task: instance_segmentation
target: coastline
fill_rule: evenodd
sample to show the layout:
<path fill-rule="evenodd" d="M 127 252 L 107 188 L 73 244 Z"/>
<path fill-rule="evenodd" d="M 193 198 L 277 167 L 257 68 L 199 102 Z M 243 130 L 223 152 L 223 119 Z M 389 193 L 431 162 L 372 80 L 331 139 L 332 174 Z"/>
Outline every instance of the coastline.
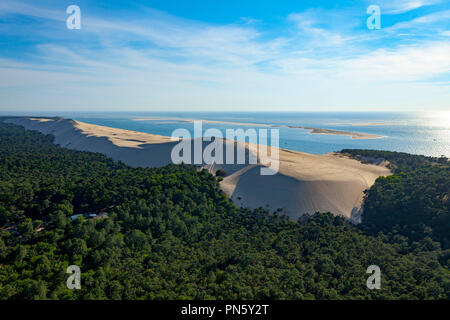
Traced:
<path fill-rule="evenodd" d="M 364 133 L 346 131 L 330 129 L 303 126 L 283 125 L 265 124 L 251 123 L 247 123 L 224 121 L 209 120 L 193 119 L 171 118 L 134 118 L 133 121 L 173 121 L 188 122 L 201 121 L 205 123 L 214 124 L 228 124 L 228 125 L 260 127 L 285 128 L 294 128 L 309 130 L 309 133 L 314 134 L 336 135 L 343 136 L 348 136 L 353 139 L 376 139 L 385 138 L 386 136 Z"/>
<path fill-rule="evenodd" d="M 217 164 L 212 167 L 205 164 L 201 166 L 211 171 L 222 169 L 227 173 L 220 185 L 223 191 L 239 206 L 254 208 L 263 207 L 271 211 L 281 210 L 295 220 L 305 213 L 330 212 L 341 215 L 358 222 L 364 191 L 369 188 L 379 176 L 386 176 L 390 174 L 389 169 L 382 165 L 363 164 L 355 159 L 351 159 L 340 154 L 315 155 L 291 150 L 279 149 L 279 172 L 271 176 L 260 176 L 261 164 Z M 54 143 L 67 148 L 84 151 L 99 152 L 133 167 L 159 167 L 172 163 L 170 155 L 173 148 L 178 142 L 169 137 L 84 123 L 72 119 L 30 118 L 23 117 L 6 120 L 6 122 L 20 125 L 29 130 L 35 130 L 55 136 Z M 252 152 L 254 146 L 244 144 L 248 152 Z"/>

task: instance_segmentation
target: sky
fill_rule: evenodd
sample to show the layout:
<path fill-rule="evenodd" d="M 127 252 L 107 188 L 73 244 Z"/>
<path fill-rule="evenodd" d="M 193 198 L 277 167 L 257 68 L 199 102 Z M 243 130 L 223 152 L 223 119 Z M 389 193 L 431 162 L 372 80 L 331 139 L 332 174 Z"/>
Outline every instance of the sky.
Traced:
<path fill-rule="evenodd" d="M 246 111 L 411 111 L 450 110 L 450 0 L 310 0 L 155 0 L 149 1 L 117 0 L 86 1 L 82 0 L 0 0 L 0 111 L 215 111 L 225 112 Z M 65 10 L 71 5 L 77 5 L 81 12 L 81 29 L 68 29 L 66 23 L 69 16 Z M 371 15 L 366 9 L 373 4 L 380 7 L 380 29 L 369 29 L 366 22 Z"/>

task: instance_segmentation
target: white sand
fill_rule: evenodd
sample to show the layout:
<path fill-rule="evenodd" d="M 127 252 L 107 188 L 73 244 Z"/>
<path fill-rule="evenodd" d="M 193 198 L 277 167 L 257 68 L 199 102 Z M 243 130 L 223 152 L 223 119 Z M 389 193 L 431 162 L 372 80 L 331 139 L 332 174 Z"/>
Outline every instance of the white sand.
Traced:
<path fill-rule="evenodd" d="M 356 222 L 360 221 L 360 210 L 364 191 L 372 186 L 377 177 L 390 175 L 390 171 L 383 165 L 364 164 L 339 154 L 314 155 L 290 150 L 280 149 L 280 167 L 277 175 L 265 176 L 260 175 L 261 164 L 251 165 L 230 165 L 226 164 L 210 166 L 213 172 L 222 167 L 228 174 L 221 183 L 222 188 L 238 206 L 243 206 L 253 208 L 261 206 L 273 212 L 279 208 L 294 220 L 305 213 L 328 212 L 345 216 Z M 6 121 L 15 124 L 21 125 L 30 130 L 35 130 L 55 136 L 55 143 L 71 149 L 99 152 L 131 166 L 159 167 L 171 163 L 171 149 L 178 143 L 168 137 L 83 123 L 67 119 L 56 119 L 15 118 Z"/>
<path fill-rule="evenodd" d="M 347 136 L 353 139 L 376 139 L 385 138 L 385 136 L 378 135 L 366 133 L 352 132 L 331 129 L 319 128 L 308 127 L 304 126 L 284 125 L 265 124 L 251 123 L 232 122 L 226 121 L 202 120 L 187 119 L 177 118 L 137 118 L 131 120 L 138 121 L 174 121 L 187 122 L 202 121 L 203 123 L 216 124 L 224 124 L 240 126 L 263 127 L 273 127 L 278 128 L 282 127 L 294 129 L 302 129 L 309 130 L 309 133 L 314 134 L 334 135 Z"/>

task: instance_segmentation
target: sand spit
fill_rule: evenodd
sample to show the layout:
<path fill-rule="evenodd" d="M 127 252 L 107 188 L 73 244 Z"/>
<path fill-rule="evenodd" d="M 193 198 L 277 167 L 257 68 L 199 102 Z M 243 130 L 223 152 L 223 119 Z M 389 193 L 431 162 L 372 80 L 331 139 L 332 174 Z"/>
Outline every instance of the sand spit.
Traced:
<path fill-rule="evenodd" d="M 372 134 L 353 132 L 337 130 L 321 128 L 317 128 L 301 126 L 285 125 L 262 124 L 254 123 L 249 123 L 233 122 L 225 121 L 203 120 L 186 119 L 176 118 L 137 118 L 131 120 L 138 121 L 174 121 L 187 122 L 202 121 L 203 123 L 216 124 L 225 124 L 239 126 L 265 127 L 282 128 L 282 127 L 289 128 L 294 128 L 309 130 L 309 133 L 314 134 L 336 135 L 347 136 L 351 137 L 353 139 L 377 139 L 386 137 L 384 136 Z"/>
<path fill-rule="evenodd" d="M 263 207 L 271 211 L 279 209 L 294 220 L 306 213 L 323 212 L 329 211 L 349 218 L 356 222 L 360 220 L 363 191 L 369 188 L 379 176 L 387 176 L 391 172 L 383 165 L 364 164 L 339 154 L 314 155 L 290 150 L 279 149 L 279 171 L 276 175 L 260 176 L 261 164 L 226 164 L 202 165 L 213 172 L 221 167 L 227 174 L 221 184 L 222 188 L 238 206 L 243 206 L 252 208 Z M 78 150 L 100 152 L 114 159 L 119 160 L 130 166 L 157 167 L 171 163 L 171 150 L 178 142 L 168 137 L 89 124 L 67 119 L 14 118 L 7 121 L 24 127 L 29 130 L 36 130 L 45 134 L 55 135 L 55 143 L 64 147 Z M 254 147 L 245 143 L 247 160 Z M 225 145 L 231 143 L 237 146 L 240 142 L 222 140 Z M 205 141 L 204 146 L 210 143 Z"/>
<path fill-rule="evenodd" d="M 399 125 L 398 123 L 380 122 L 364 122 L 360 123 L 353 123 L 350 125 L 357 126 L 394 126 Z"/>
<path fill-rule="evenodd" d="M 319 128 L 303 127 L 298 127 L 288 126 L 291 128 L 300 128 L 304 129 L 311 130 L 310 133 L 315 134 L 337 135 L 349 136 L 353 139 L 376 139 L 383 138 L 386 136 L 383 136 L 372 134 L 361 133 L 344 131 L 328 129 Z"/>
<path fill-rule="evenodd" d="M 208 120 L 194 119 L 172 118 L 136 118 L 131 120 L 136 121 L 171 121 L 186 122 L 191 123 L 195 121 L 202 121 L 203 123 L 216 124 L 241 125 L 243 126 L 262 127 L 274 127 L 274 125 L 269 124 L 247 123 L 238 122 L 224 121 Z"/>

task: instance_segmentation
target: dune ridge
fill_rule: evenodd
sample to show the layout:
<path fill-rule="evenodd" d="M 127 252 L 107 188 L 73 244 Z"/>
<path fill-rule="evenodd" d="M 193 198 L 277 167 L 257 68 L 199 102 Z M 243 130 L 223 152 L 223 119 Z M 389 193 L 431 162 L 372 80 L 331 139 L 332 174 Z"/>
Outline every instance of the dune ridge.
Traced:
<path fill-rule="evenodd" d="M 322 155 L 316 155 L 283 149 L 279 149 L 279 170 L 276 175 L 260 176 L 261 163 L 253 164 L 220 164 L 208 165 L 204 163 L 198 166 L 214 172 L 220 168 L 227 173 L 220 186 L 237 205 L 253 208 L 262 207 L 271 211 L 279 210 L 295 220 L 305 213 L 328 212 L 344 216 L 355 222 L 361 222 L 361 206 L 365 190 L 371 187 L 378 177 L 392 174 L 385 165 L 364 164 L 340 154 L 333 153 Z M 99 152 L 133 167 L 159 167 L 172 163 L 171 156 L 172 149 L 178 142 L 170 137 L 89 124 L 69 119 L 59 118 L 24 118 L 7 119 L 6 122 L 22 126 L 28 130 L 35 130 L 45 134 L 51 134 L 55 137 L 54 144 L 77 150 Z M 246 143 L 246 158 L 255 148 Z M 222 140 L 224 144 L 233 142 L 236 147 L 240 142 Z"/>

